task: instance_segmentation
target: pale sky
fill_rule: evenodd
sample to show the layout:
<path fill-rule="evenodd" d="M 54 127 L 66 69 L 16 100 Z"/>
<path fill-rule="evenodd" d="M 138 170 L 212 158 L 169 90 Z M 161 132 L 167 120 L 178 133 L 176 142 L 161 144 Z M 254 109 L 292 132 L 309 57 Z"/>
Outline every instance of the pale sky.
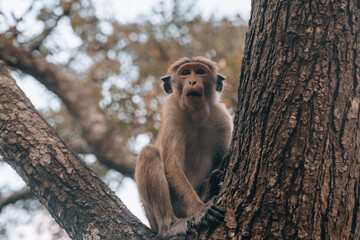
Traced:
<path fill-rule="evenodd" d="M 138 15 L 148 13 L 151 9 L 160 0 L 91 0 L 101 9 L 99 14 L 110 14 L 116 17 L 117 20 L 124 23 L 135 21 Z M 250 4 L 251 0 L 198 0 L 195 6 L 197 11 L 201 13 L 206 18 L 213 14 L 217 19 L 226 16 L 230 17 L 240 14 L 245 21 L 248 21 L 250 14 Z M 58 103 L 45 88 L 35 81 L 26 77 L 25 81 L 21 81 L 21 87 L 37 109 L 41 108 L 50 107 L 55 108 L 60 107 Z M 120 190 L 116 192 L 120 198 L 136 216 L 138 216 L 142 221 L 147 222 L 140 205 L 139 198 L 135 190 L 137 185 L 130 179 L 125 179 Z M 20 189 L 23 185 L 22 181 L 13 170 L 9 166 L 0 165 L 0 187 L 6 185 L 13 189 Z M 31 0 L 0 0 L 0 9 L 4 12 L 8 14 L 12 11 L 18 16 L 26 9 Z M 22 226 L 18 226 L 15 231 L 24 235 L 26 238 L 20 238 L 18 234 L 12 234 L 8 240 L 16 240 L 25 239 L 29 240 L 36 239 L 48 239 L 43 236 L 40 238 L 35 228 L 36 226 L 30 223 Z M 169 4 L 170 0 L 164 0 L 165 4 Z M 2 24 L 0 21 L 0 31 Z M 1 222 L 1 213 L 0 215 L 0 224 Z"/>
<path fill-rule="evenodd" d="M 195 10 L 200 12 L 205 17 L 209 17 L 212 13 L 217 17 L 228 16 L 230 17 L 239 14 L 247 21 L 250 16 L 250 8 L 251 0 L 198 0 L 195 6 Z M 126 1 L 110 0 L 114 3 L 113 5 L 118 17 L 117 16 L 118 20 L 123 21 L 130 21 L 135 20 L 139 13 L 140 14 L 145 13 L 153 7 L 160 0 L 142 0 Z M 103 0 L 98 1 L 101 2 L 107 2 L 109 1 Z M 168 0 L 163 2 L 169 2 Z"/>

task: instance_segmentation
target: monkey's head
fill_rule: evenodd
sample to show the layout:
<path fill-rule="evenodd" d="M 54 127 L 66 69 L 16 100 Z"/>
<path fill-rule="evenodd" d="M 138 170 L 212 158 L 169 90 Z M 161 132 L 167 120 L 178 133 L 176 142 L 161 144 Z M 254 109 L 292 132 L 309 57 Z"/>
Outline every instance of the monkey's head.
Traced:
<path fill-rule="evenodd" d="M 216 92 L 222 92 L 224 77 L 218 73 L 218 67 L 216 63 L 204 57 L 194 57 L 192 58 L 182 58 L 169 67 L 168 73 L 169 74 L 161 78 L 165 92 L 169 94 L 173 94 L 180 100 L 180 105 L 190 110 L 198 110 L 204 107 L 204 105 L 215 102 L 217 98 L 216 96 Z"/>

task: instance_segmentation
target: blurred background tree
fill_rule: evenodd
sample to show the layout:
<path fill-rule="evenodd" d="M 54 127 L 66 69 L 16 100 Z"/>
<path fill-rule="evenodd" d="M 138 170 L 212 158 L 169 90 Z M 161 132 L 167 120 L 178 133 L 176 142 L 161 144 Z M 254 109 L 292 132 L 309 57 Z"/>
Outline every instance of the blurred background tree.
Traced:
<path fill-rule="evenodd" d="M 20 47 L 35 56 L 39 56 L 56 65 L 72 79 L 91 91 L 91 95 L 102 111 L 113 134 L 121 137 L 121 141 L 133 152 L 138 152 L 142 147 L 155 139 L 160 121 L 159 109 L 165 96 L 161 88 L 160 77 L 166 74 L 166 70 L 171 63 L 181 57 L 203 55 L 219 63 L 220 72 L 227 77 L 223 100 L 231 112 L 237 101 L 236 94 L 242 57 L 243 44 L 247 27 L 245 21 L 238 15 L 229 19 L 225 17 L 219 19 L 214 17 L 204 18 L 194 1 L 160 1 L 145 15 L 140 16 L 131 23 L 119 23 L 104 2 L 85 0 L 66 1 L 54 0 L 34 0 L 26 3 L 26 10 L 17 14 L 0 10 L 0 49 L 11 46 Z M 68 239 L 67 235 L 59 228 L 37 200 L 31 198 L 28 192 L 11 202 L 11 196 L 25 185 L 12 183 L 8 181 L 22 182 L 18 179 L 5 179 L 0 182 L 0 239 L 30 239 L 24 232 L 14 234 L 16 227 L 31 222 L 43 239 Z M 37 108 L 41 114 L 66 142 L 82 138 L 79 124 L 69 112 L 67 108 L 58 97 L 41 86 L 37 86 L 46 97 L 46 104 Z M 117 192 L 121 191 L 122 174 L 97 161 L 97 157 L 85 148 L 77 150 L 105 182 Z M 14 67 L 12 75 L 27 94 L 31 95 L 31 91 L 38 82 Z M 10 170 L 6 163 L 0 161 L 0 176 Z"/>

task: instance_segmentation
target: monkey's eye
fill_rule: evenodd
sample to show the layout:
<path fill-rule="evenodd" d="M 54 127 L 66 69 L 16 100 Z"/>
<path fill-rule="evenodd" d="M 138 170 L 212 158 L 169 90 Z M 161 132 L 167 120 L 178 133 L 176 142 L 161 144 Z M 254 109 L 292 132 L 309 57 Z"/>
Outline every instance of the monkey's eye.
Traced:
<path fill-rule="evenodd" d="M 190 73 L 190 71 L 186 69 L 185 71 L 184 69 L 181 73 L 181 75 L 186 76 L 184 75 L 189 75 Z"/>
<path fill-rule="evenodd" d="M 201 75 L 207 73 L 202 69 L 198 69 L 197 71 L 196 69 L 196 74 L 197 74 Z"/>

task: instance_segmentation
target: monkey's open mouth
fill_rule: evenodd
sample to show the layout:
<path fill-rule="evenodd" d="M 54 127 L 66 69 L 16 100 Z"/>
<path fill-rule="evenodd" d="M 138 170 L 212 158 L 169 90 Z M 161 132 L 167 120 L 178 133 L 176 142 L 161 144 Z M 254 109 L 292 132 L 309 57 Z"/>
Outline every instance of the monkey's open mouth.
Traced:
<path fill-rule="evenodd" d="M 203 95 L 201 93 L 194 91 L 190 91 L 192 92 L 188 92 L 186 95 L 186 96 L 195 97 L 200 97 Z"/>

